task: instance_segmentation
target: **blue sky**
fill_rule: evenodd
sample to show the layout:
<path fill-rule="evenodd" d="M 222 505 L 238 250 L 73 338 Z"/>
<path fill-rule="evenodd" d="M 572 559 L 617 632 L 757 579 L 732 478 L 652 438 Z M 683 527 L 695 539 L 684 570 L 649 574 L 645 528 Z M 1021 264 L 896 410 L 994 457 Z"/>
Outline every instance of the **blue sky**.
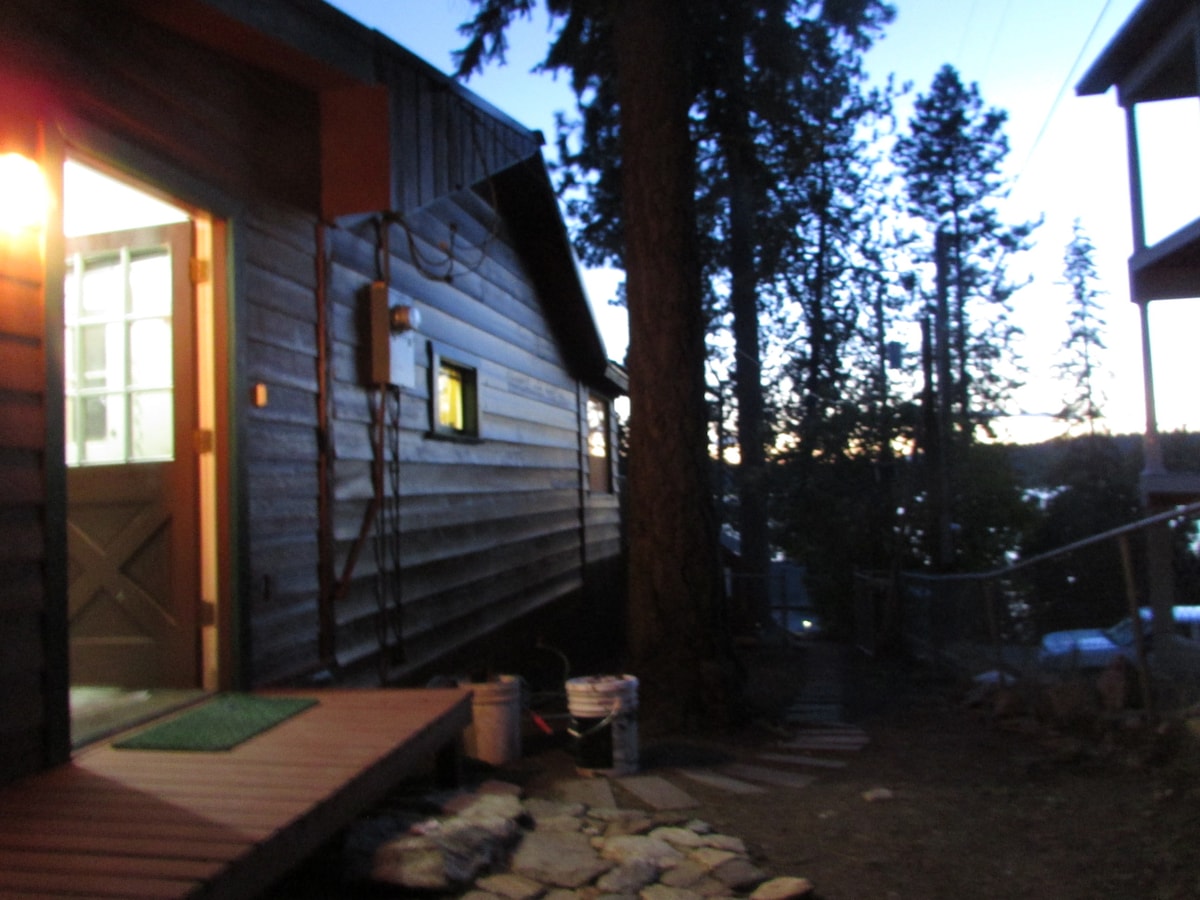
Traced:
<path fill-rule="evenodd" d="M 1061 387 L 1044 377 L 1065 337 L 1067 290 L 1062 285 L 1062 256 L 1077 216 L 1094 243 L 1106 300 L 1109 427 L 1115 431 L 1141 431 L 1143 424 L 1140 341 L 1135 307 L 1129 302 L 1125 271 L 1131 247 L 1123 115 L 1113 96 L 1077 98 L 1073 86 L 1137 5 L 1131 0 L 896 0 L 897 19 L 866 58 L 873 77 L 912 82 L 916 92 L 926 92 L 938 67 L 952 63 L 966 82 L 977 82 L 986 103 L 1008 111 L 1009 177 L 1016 180 L 1003 214 L 1011 222 L 1046 216 L 1037 236 L 1038 248 L 1012 267 L 1035 280 L 1016 297 L 1017 319 L 1027 332 L 1022 352 L 1030 369 L 1029 386 L 1018 399 L 1026 415 L 1013 420 L 1011 434 L 1021 440 L 1050 436 L 1061 430 L 1043 416 L 1061 404 Z M 554 112 L 574 109 L 566 79 L 530 73 L 544 54 L 550 35 L 544 17 L 520 21 L 511 32 L 508 64 L 472 78 L 466 86 L 526 126 L 554 134 Z M 451 69 L 451 51 L 463 45 L 456 27 L 473 14 L 471 0 L 335 0 L 334 5 L 382 32 L 445 72 Z M 1194 353 L 1175 338 L 1195 333 L 1190 301 L 1152 304 L 1160 427 L 1200 427 L 1200 411 L 1182 387 L 1195 383 Z M 624 352 L 623 312 L 605 306 L 617 277 L 610 273 L 587 273 L 586 280 L 611 356 L 620 359 Z M 1164 232 L 1183 223 L 1169 211 L 1149 223 Z M 1187 185 L 1189 217 L 1200 206 L 1200 185 Z"/>

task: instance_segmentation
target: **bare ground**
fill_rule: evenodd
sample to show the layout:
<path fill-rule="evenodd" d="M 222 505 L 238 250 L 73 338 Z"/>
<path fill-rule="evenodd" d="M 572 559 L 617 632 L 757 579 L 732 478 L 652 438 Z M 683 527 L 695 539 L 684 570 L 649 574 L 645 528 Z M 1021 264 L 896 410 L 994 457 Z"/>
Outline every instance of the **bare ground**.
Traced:
<path fill-rule="evenodd" d="M 845 720 L 863 727 L 871 742 L 858 752 L 840 754 L 848 763 L 842 769 L 814 769 L 815 781 L 803 788 L 774 788 L 763 794 L 742 796 L 676 779 L 701 805 L 688 813 L 743 839 L 767 874 L 806 876 L 823 900 L 969 900 L 995 898 L 1062 900 L 1200 898 L 1200 742 L 1179 730 L 1088 724 L 1065 730 L 1027 716 L 998 718 L 990 709 L 965 705 L 963 686 L 907 664 L 870 659 L 849 648 L 824 647 L 844 661 Z M 755 722 L 735 732 L 714 737 L 644 738 L 640 753 L 645 772 L 667 774 L 679 766 L 755 761 L 797 727 L 786 723 L 786 711 L 804 683 L 811 647 L 756 648 L 745 655 Z M 558 778 L 574 775 L 574 758 L 558 736 L 527 742 L 527 754 L 513 770 L 471 772 L 519 781 L 534 794 Z M 328 855 L 316 859 L 270 897 L 398 897 L 388 892 L 336 889 Z M 869 800 L 863 795 L 885 788 L 891 799 Z M 618 802 L 633 800 L 617 788 Z"/>
<path fill-rule="evenodd" d="M 872 741 L 839 770 L 822 770 L 814 783 L 802 789 L 779 789 L 762 796 L 738 797 L 712 791 L 690 790 L 704 805 L 695 812 L 722 830 L 744 838 L 771 874 L 807 876 L 826 900 L 869 898 L 1047 898 L 1200 898 L 1200 745 L 1180 728 L 1081 723 L 1070 729 L 1054 728 L 1030 716 L 996 717 L 990 709 L 965 705 L 963 686 L 902 663 L 872 660 L 846 648 L 846 717 L 866 730 Z M 759 724 L 721 742 L 729 753 L 745 756 L 775 744 L 779 710 L 769 710 L 770 700 L 790 697 L 804 671 L 804 649 L 793 651 L 765 651 L 748 657 L 752 690 L 767 710 Z M 863 794 L 884 787 L 893 799 L 870 802 Z"/>

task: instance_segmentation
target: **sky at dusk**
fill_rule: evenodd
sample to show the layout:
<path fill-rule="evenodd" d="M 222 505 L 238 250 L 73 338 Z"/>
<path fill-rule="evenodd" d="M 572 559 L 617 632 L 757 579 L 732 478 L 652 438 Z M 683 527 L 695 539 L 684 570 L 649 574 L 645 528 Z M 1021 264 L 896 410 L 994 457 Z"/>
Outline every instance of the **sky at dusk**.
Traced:
<path fill-rule="evenodd" d="M 938 68 L 949 62 L 966 82 L 977 83 L 985 104 L 1006 110 L 1010 150 L 1005 171 L 1013 189 L 1000 209 L 1005 222 L 1045 219 L 1035 236 L 1037 249 L 1009 263 L 1012 274 L 1033 278 L 1015 297 L 1016 320 L 1026 332 L 1020 349 L 1030 371 L 1018 401 L 1024 414 L 1008 421 L 1007 435 L 1023 441 L 1061 434 L 1062 426 L 1046 416 L 1061 407 L 1063 387 L 1047 377 L 1065 338 L 1069 291 L 1063 284 L 1063 256 L 1076 217 L 1094 244 L 1105 305 L 1107 424 L 1113 432 L 1140 432 L 1144 425 L 1141 345 L 1136 307 L 1129 302 L 1125 265 L 1132 248 L 1123 115 L 1112 92 L 1102 97 L 1075 97 L 1075 84 L 1138 4 L 1133 0 L 896 0 L 897 17 L 866 57 L 872 79 L 912 83 L 913 90 L 900 105 L 902 122 L 913 93 L 926 93 Z M 492 66 L 467 82 L 467 87 L 525 126 L 553 137 L 555 113 L 574 111 L 574 100 L 565 78 L 531 72 L 543 57 L 552 33 L 540 14 L 511 28 L 507 66 Z M 335 0 L 333 5 L 387 35 L 445 73 L 452 69 L 451 52 L 465 43 L 456 27 L 474 14 L 471 0 Z M 1200 407 L 1189 389 L 1197 382 L 1194 350 L 1183 341 L 1196 333 L 1195 301 L 1161 301 L 1150 305 L 1160 428 L 1200 428 Z M 1196 168 L 1167 161 L 1147 171 L 1148 230 L 1151 241 L 1190 221 L 1200 207 L 1200 176 L 1181 184 L 1178 175 Z M 585 281 L 611 358 L 623 359 L 627 335 L 623 311 L 608 306 L 620 273 L 585 272 Z M 1200 121 L 1193 98 L 1182 121 L 1178 109 L 1169 109 L 1157 133 L 1170 136 L 1158 146 L 1185 145 L 1193 160 L 1200 149 Z M 1170 186 L 1152 183 L 1155 171 L 1172 172 Z"/>

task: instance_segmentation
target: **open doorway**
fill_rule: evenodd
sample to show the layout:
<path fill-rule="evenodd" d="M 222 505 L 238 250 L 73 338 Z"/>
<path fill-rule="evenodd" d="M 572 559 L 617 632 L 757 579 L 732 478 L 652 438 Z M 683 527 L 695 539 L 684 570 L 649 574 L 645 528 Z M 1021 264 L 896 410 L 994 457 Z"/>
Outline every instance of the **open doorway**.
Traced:
<path fill-rule="evenodd" d="M 77 747 L 199 698 L 216 684 L 214 593 L 206 573 L 214 557 L 212 449 L 212 318 L 203 261 L 213 259 L 212 225 L 204 215 L 73 157 L 64 166 L 64 231 L 67 253 L 64 288 L 65 459 L 67 464 L 68 584 L 72 742 Z"/>

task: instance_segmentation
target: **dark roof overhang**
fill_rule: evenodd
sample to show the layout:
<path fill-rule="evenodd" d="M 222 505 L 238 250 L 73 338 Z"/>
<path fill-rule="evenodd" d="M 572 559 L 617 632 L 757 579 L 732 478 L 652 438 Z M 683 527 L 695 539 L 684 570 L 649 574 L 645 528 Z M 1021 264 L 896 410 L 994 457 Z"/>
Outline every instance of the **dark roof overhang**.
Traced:
<path fill-rule="evenodd" d="M 1102 94 L 1115 84 L 1120 92 L 1119 102 L 1123 107 L 1137 102 L 1195 96 L 1198 92 L 1195 39 L 1200 23 L 1200 0 L 1144 0 L 1135 10 L 1077 84 L 1076 93 L 1082 96 Z"/>

